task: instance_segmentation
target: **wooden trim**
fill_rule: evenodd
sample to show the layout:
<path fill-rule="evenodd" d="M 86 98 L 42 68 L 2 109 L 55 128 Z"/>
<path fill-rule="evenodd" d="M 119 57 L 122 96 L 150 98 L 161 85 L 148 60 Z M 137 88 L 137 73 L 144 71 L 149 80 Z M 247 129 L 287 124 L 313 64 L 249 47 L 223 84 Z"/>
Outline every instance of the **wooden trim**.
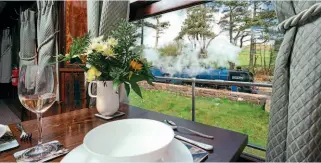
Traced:
<path fill-rule="evenodd" d="M 65 72 L 83 72 L 85 71 L 81 68 L 59 68 L 59 71 L 60 73 Z"/>
<path fill-rule="evenodd" d="M 60 80 L 62 84 L 60 84 L 60 95 L 61 99 L 59 99 L 63 102 L 65 102 L 65 92 L 64 94 L 65 88 L 65 73 L 64 72 L 60 72 Z"/>
<path fill-rule="evenodd" d="M 207 0 L 196 0 L 192 1 L 188 0 L 160 0 L 162 1 L 155 2 L 146 6 L 138 5 L 137 6 L 139 7 L 132 6 L 132 4 L 131 5 L 131 9 L 129 19 L 131 21 L 133 21 L 149 17 L 162 14 L 173 11 L 178 10 L 205 3 L 210 2 L 212 1 Z M 141 1 L 136 1 L 132 3 L 136 3 L 140 2 Z"/>
<path fill-rule="evenodd" d="M 65 41 L 66 43 L 65 36 L 65 1 L 58 2 L 59 4 L 59 10 L 58 8 L 59 13 L 58 20 L 59 24 L 59 28 L 58 45 L 59 54 L 65 54 Z M 61 67 L 64 64 L 60 64 Z"/>
<path fill-rule="evenodd" d="M 64 54 L 65 50 L 65 36 L 64 38 L 65 32 L 65 22 L 64 24 L 65 17 L 64 19 L 65 15 L 64 11 L 65 9 L 64 1 L 60 1 L 62 2 L 57 2 L 58 4 L 58 31 L 59 29 L 58 38 L 58 54 Z M 59 92 L 59 97 L 61 101 L 64 101 L 65 98 L 63 93 L 62 93 L 64 89 L 64 73 L 61 73 L 60 71 L 56 72 L 58 73 L 59 87 L 60 85 Z M 63 63 L 58 63 L 58 69 L 64 65 Z"/>

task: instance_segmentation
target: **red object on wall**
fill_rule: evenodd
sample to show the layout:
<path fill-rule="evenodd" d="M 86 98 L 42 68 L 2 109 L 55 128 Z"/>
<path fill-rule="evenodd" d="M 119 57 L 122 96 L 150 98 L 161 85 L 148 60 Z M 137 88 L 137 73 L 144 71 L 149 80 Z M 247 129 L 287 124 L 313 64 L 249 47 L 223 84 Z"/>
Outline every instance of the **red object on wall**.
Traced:
<path fill-rule="evenodd" d="M 18 86 L 19 71 L 18 67 L 14 66 L 16 67 L 13 67 L 12 72 L 12 85 L 14 86 Z"/>

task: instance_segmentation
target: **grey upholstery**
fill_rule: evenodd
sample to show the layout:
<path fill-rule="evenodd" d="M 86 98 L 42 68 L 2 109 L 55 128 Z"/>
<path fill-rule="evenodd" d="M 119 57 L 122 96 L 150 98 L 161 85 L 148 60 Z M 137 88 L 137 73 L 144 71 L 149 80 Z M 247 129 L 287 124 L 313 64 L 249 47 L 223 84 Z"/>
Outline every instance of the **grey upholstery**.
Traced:
<path fill-rule="evenodd" d="M 11 49 L 12 45 L 11 38 L 10 29 L 5 29 L 2 31 L 1 40 L 1 47 L 0 52 L 1 50 L 0 57 L 0 83 L 10 83 L 11 81 L 12 56 L 12 52 Z"/>
<path fill-rule="evenodd" d="M 321 24 L 320 13 L 316 16 L 311 16 L 303 22 L 299 23 L 294 26 L 289 26 L 285 31 L 284 40 L 281 46 L 277 57 L 274 75 L 273 87 L 270 116 L 268 140 L 266 157 L 269 162 L 289 161 L 292 162 L 321 162 L 321 31 Z M 275 1 L 277 16 L 281 22 L 309 8 L 319 1 Z"/>
<path fill-rule="evenodd" d="M 36 33 L 35 16 L 35 12 L 28 9 L 24 11 L 23 11 L 20 16 L 21 21 L 20 32 L 20 51 L 19 55 L 20 59 L 20 66 L 23 65 L 32 65 L 36 63 Z"/>
<path fill-rule="evenodd" d="M 48 0 L 44 0 L 46 1 L 37 1 L 38 12 L 37 23 L 37 33 L 38 55 L 38 62 L 39 64 L 43 64 L 47 63 L 51 60 L 53 56 L 56 56 L 56 35 L 58 31 L 57 30 L 57 12 L 56 1 Z"/>

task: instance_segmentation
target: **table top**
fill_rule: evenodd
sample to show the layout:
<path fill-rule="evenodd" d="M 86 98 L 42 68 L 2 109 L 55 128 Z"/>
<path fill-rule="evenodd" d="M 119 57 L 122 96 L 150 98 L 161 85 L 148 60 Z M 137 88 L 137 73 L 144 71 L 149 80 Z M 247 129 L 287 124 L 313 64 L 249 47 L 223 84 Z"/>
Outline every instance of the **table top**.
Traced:
<path fill-rule="evenodd" d="M 71 150 L 83 143 L 84 136 L 92 129 L 102 124 L 121 119 L 138 118 L 152 119 L 162 121 L 166 119 L 174 121 L 178 125 L 186 127 L 214 136 L 214 139 L 207 139 L 185 132 L 184 133 L 174 131 L 178 134 L 201 142 L 210 144 L 214 146 L 214 150 L 211 151 L 206 161 L 213 162 L 225 162 L 236 161 L 246 146 L 248 141 L 247 135 L 219 128 L 198 123 L 151 111 L 142 109 L 124 104 L 121 104 L 120 110 L 126 113 L 125 115 L 108 121 L 94 116 L 95 113 L 97 113 L 96 109 L 82 109 L 61 114 L 43 118 L 43 143 L 55 140 L 57 140 L 61 142 L 67 149 Z M 20 142 L 19 137 L 20 133 L 14 123 L 9 126 L 20 145 L 18 148 L 13 149 L 0 153 L 0 162 L 15 162 L 13 155 L 16 152 L 37 145 L 37 129 L 36 120 L 22 122 L 24 129 L 33 134 L 32 143 Z M 62 160 L 63 156 L 61 156 L 51 161 L 56 162 Z"/>

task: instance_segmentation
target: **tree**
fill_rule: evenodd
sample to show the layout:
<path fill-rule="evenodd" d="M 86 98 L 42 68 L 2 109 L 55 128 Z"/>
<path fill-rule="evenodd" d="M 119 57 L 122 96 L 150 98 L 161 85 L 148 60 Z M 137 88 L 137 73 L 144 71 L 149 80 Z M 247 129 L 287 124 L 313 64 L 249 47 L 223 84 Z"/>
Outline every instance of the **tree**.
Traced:
<path fill-rule="evenodd" d="M 158 48 L 159 53 L 160 51 L 161 56 L 177 56 L 181 54 L 181 51 L 183 46 L 182 42 L 181 42 L 178 40 L 174 41 L 176 42 L 172 42 L 167 44 L 160 48 Z"/>
<path fill-rule="evenodd" d="M 230 43 L 234 45 L 237 45 L 238 40 L 240 41 L 240 45 L 238 46 L 242 47 L 244 42 L 245 42 L 244 38 L 250 34 L 249 30 L 248 30 L 250 26 L 250 13 L 248 9 L 249 7 L 249 3 L 245 1 L 215 1 L 217 2 L 209 3 L 209 5 L 216 11 L 220 11 L 223 15 L 220 19 L 218 23 L 220 26 L 222 30 L 222 32 L 228 31 Z M 234 69 L 236 63 L 230 62 L 229 61 L 230 69 Z"/>
<path fill-rule="evenodd" d="M 157 48 L 158 45 L 158 41 L 160 37 L 160 33 L 161 35 L 165 29 L 167 29 L 170 25 L 169 21 L 167 21 L 161 22 L 160 19 L 162 16 L 163 15 L 156 15 L 158 16 L 154 16 L 153 19 L 156 20 L 156 23 L 154 23 L 147 21 L 143 19 L 142 19 L 138 21 L 134 22 L 133 23 L 136 27 L 141 28 L 141 33 L 139 33 L 141 36 L 141 45 L 145 44 L 144 43 L 144 27 L 148 27 L 154 29 L 156 32 L 155 48 Z"/>
<path fill-rule="evenodd" d="M 141 19 L 139 20 L 131 23 L 137 27 L 137 29 L 140 28 L 141 29 L 140 34 L 138 31 L 138 35 L 140 35 L 140 39 L 142 47 L 144 44 L 144 26 L 147 26 L 144 24 L 146 24 L 144 20 L 145 19 Z"/>
<path fill-rule="evenodd" d="M 199 6 L 192 7 L 187 9 L 187 17 L 184 21 L 178 36 L 177 35 L 177 39 L 181 39 L 185 36 L 191 41 L 194 47 L 196 47 L 196 44 L 200 45 L 201 49 L 201 53 L 198 55 L 201 57 L 206 57 L 207 50 L 206 52 L 206 50 L 210 43 L 216 36 L 216 35 L 212 30 L 212 26 L 214 22 L 214 10 L 210 7 L 205 6 L 207 5 L 197 5 Z"/>
<path fill-rule="evenodd" d="M 220 11 L 223 15 L 220 19 L 218 23 L 223 31 L 228 31 L 230 43 L 234 44 L 232 45 L 237 45 L 238 40 L 240 40 L 240 47 L 244 46 L 243 45 L 243 39 L 250 34 L 248 30 L 250 26 L 250 15 L 249 8 L 250 4 L 248 2 L 244 1 L 215 1 L 217 2 L 213 2 L 211 6 L 217 11 Z"/>
<path fill-rule="evenodd" d="M 275 28 L 277 24 L 277 19 L 271 0 L 266 0 L 264 1 L 254 1 L 252 2 L 253 8 L 253 16 L 251 22 L 252 27 L 254 27 L 260 31 L 261 32 L 253 32 L 252 30 L 251 41 L 251 47 L 254 47 L 253 52 L 251 49 L 249 66 L 251 71 L 254 72 L 254 69 L 255 65 L 251 64 L 251 57 L 253 60 L 253 58 L 256 53 L 256 44 L 264 44 L 266 47 L 266 43 L 273 39 L 280 39 L 277 37 L 281 36 L 275 31 Z M 269 69 L 269 71 L 271 70 L 266 67 L 265 54 L 265 48 L 264 46 L 263 60 L 264 64 L 262 65 L 266 73 Z M 272 55 L 273 53 L 274 52 L 269 53 Z"/>
<path fill-rule="evenodd" d="M 252 3 L 253 5 L 253 9 L 252 18 L 250 22 L 251 26 L 251 31 L 250 48 L 249 65 L 249 69 L 253 74 L 254 72 L 254 67 L 256 59 L 254 59 L 256 52 L 256 45 L 255 41 L 254 28 L 253 26 L 257 25 L 256 19 L 257 11 L 259 3 L 258 1 L 253 1 Z"/>
<path fill-rule="evenodd" d="M 158 42 L 161 34 L 163 34 L 164 30 L 168 28 L 170 25 L 169 21 L 160 21 L 160 17 L 161 19 L 162 15 L 156 15 L 158 16 L 154 16 L 153 19 L 156 20 L 156 23 L 152 23 L 147 21 L 144 21 L 144 26 L 154 29 L 156 32 L 156 34 L 155 39 L 156 37 L 155 44 L 155 48 L 159 47 L 158 46 Z"/>
<path fill-rule="evenodd" d="M 270 68 L 272 63 L 271 62 L 272 60 L 270 59 L 275 59 L 273 49 L 271 45 L 270 50 L 270 56 L 269 67 L 267 67 L 266 60 L 266 43 L 270 41 L 271 40 L 275 40 L 275 42 L 276 43 L 277 42 L 276 40 L 280 40 L 283 36 L 281 36 L 279 32 L 275 30 L 277 25 L 277 19 L 276 14 L 272 5 L 272 1 L 268 0 L 264 1 L 261 1 L 260 9 L 257 16 L 258 18 L 258 24 L 261 26 L 262 30 L 261 39 L 264 44 L 264 51 L 263 56 L 264 54 L 263 63 L 264 61 L 263 68 L 265 72 L 270 74 L 272 70 Z"/>

